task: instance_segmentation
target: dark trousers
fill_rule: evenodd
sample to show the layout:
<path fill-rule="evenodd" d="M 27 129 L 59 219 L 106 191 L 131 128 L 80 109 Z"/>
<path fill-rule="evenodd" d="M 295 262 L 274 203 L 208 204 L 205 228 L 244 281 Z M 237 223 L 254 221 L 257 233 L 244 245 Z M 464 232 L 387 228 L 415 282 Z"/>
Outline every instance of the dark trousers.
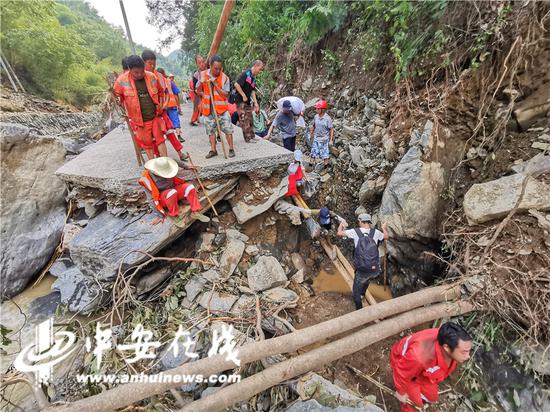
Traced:
<path fill-rule="evenodd" d="M 294 137 L 283 138 L 283 145 L 286 149 L 291 151 L 294 152 L 295 150 L 296 136 L 292 136 Z"/>
<path fill-rule="evenodd" d="M 357 310 L 363 308 L 362 299 L 366 292 L 368 288 L 369 284 L 371 280 L 378 276 L 379 273 L 366 274 L 360 272 L 356 272 L 354 279 L 352 293 L 353 299 Z"/>

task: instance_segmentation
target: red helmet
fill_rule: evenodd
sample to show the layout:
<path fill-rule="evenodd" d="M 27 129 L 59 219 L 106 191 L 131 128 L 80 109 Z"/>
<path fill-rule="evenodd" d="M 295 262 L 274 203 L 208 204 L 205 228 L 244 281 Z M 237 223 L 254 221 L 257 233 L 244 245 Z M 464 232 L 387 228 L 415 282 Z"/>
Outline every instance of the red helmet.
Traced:
<path fill-rule="evenodd" d="M 321 100 L 315 103 L 315 108 L 318 109 L 328 109 L 328 105 L 326 100 Z"/>

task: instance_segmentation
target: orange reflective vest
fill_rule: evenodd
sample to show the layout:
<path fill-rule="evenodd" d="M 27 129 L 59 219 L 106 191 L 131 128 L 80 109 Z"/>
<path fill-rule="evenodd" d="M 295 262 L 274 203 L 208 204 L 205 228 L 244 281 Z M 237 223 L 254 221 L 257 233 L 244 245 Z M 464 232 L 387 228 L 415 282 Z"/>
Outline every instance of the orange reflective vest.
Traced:
<path fill-rule="evenodd" d="M 151 193 L 155 207 L 161 214 L 165 215 L 164 209 L 160 201 L 160 193 L 156 185 L 150 175 L 149 171 L 145 170 L 142 175 L 138 182 L 141 185 L 147 189 Z M 176 177 L 173 178 L 175 186 L 186 183 L 185 180 Z"/>
<path fill-rule="evenodd" d="M 173 93 L 172 87 L 172 83 L 169 79 L 167 81 L 168 85 L 167 92 L 168 90 L 168 102 L 167 106 L 168 108 L 177 107 L 178 105 L 177 97 L 176 94 Z"/>
<path fill-rule="evenodd" d="M 201 102 L 201 111 L 203 116 L 209 116 L 211 111 L 211 103 L 210 90 L 208 76 L 208 70 L 201 72 L 200 76 L 203 93 L 203 96 Z M 222 96 L 218 89 L 211 85 L 214 96 L 213 97 L 213 102 L 216 112 L 220 115 L 226 112 L 228 103 L 228 98 Z M 225 82 L 228 81 L 228 78 L 223 72 L 217 77 L 216 82 L 219 88 L 222 89 Z"/>
<path fill-rule="evenodd" d="M 121 100 L 127 112 L 129 118 L 132 123 L 138 126 L 144 126 L 138 94 L 134 79 L 129 71 L 121 74 L 117 79 L 114 86 L 113 91 Z M 159 86 L 158 80 L 154 74 L 146 71 L 144 78 L 149 93 L 154 103 L 158 105 L 163 96 L 163 92 Z"/>

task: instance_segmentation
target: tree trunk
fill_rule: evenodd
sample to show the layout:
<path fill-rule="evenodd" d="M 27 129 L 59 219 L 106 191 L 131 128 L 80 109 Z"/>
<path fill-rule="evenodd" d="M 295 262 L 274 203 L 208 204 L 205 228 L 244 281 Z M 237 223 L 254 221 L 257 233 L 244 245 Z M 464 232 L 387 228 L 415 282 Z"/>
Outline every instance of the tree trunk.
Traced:
<path fill-rule="evenodd" d="M 379 303 L 286 335 L 263 341 L 250 343 L 239 348 L 238 356 L 242 365 L 277 354 L 293 352 L 301 348 L 349 331 L 378 319 L 409 311 L 415 308 L 437 302 L 453 300 L 460 296 L 460 285 L 450 286 L 446 285 L 426 289 L 387 301 Z M 132 383 L 124 384 L 96 395 L 56 407 L 47 408 L 47 411 L 65 411 L 84 412 L 111 411 L 180 386 L 182 383 L 169 382 L 165 383 Z M 164 375 L 202 374 L 206 376 L 234 368 L 233 361 L 226 361 L 224 355 L 216 355 L 211 357 L 201 359 L 164 372 Z"/>
<path fill-rule="evenodd" d="M 270 367 L 261 372 L 243 380 L 239 383 L 226 387 L 203 399 L 193 402 L 178 411 L 180 412 L 211 411 L 218 411 L 250 398 L 256 394 L 282 382 L 323 366 L 331 362 L 361 350 L 374 343 L 417 325 L 430 321 L 441 318 L 459 315 L 473 310 L 473 304 L 463 301 L 452 303 L 442 303 L 408 312 L 363 329 L 348 336 Z"/>
<path fill-rule="evenodd" d="M 228 22 L 235 0 L 225 0 L 225 2 L 217 27 L 211 46 L 208 56 L 210 58 L 216 54 L 223 38 L 224 32 Z"/>

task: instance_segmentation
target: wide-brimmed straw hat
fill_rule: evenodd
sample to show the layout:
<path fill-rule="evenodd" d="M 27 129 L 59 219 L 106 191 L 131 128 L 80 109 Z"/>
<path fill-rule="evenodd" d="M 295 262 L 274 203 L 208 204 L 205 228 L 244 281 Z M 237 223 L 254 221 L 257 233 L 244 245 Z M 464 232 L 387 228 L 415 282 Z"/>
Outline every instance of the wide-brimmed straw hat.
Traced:
<path fill-rule="evenodd" d="M 146 162 L 144 166 L 146 169 L 161 177 L 166 178 L 171 178 L 177 175 L 179 169 L 178 165 L 175 160 L 168 157 L 160 157 L 158 158 L 152 159 Z"/>

